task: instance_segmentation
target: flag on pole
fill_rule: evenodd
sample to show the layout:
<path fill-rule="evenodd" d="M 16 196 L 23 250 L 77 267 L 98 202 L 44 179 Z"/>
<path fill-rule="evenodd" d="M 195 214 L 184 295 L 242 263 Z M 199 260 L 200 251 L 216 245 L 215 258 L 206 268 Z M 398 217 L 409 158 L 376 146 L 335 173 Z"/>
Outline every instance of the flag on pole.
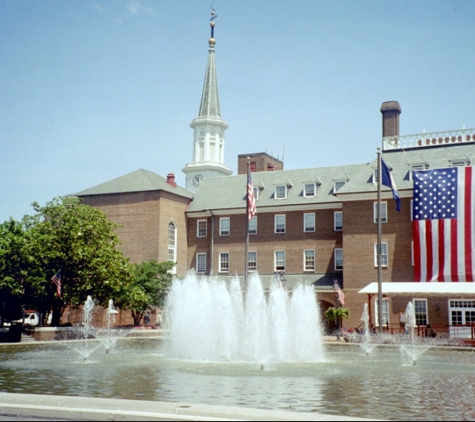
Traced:
<path fill-rule="evenodd" d="M 473 176 L 473 167 L 454 167 L 448 168 L 419 171 L 414 172 L 413 228 L 415 281 L 426 282 L 473 282 L 475 269 L 474 255 L 475 249 L 475 223 L 474 219 L 475 183 Z"/>
<path fill-rule="evenodd" d="M 51 279 L 51 281 L 55 284 L 58 298 L 60 298 L 62 293 L 61 278 L 61 270 L 59 270 Z"/>
<path fill-rule="evenodd" d="M 344 306 L 345 302 L 345 298 L 344 294 L 339 285 L 338 281 L 335 278 L 334 283 L 334 290 L 337 294 L 338 300 L 339 301 L 341 306 Z"/>
<path fill-rule="evenodd" d="M 257 212 L 256 207 L 256 202 L 254 192 L 252 177 L 250 173 L 248 175 L 247 193 L 248 209 L 248 219 L 251 220 L 255 216 Z"/>
<path fill-rule="evenodd" d="M 391 188 L 393 194 L 393 198 L 396 202 L 396 209 L 399 213 L 400 211 L 400 207 L 401 203 L 399 194 L 395 183 L 392 175 L 389 168 L 383 159 L 381 157 L 381 174 L 382 178 L 381 183 L 386 186 L 390 188 Z"/>

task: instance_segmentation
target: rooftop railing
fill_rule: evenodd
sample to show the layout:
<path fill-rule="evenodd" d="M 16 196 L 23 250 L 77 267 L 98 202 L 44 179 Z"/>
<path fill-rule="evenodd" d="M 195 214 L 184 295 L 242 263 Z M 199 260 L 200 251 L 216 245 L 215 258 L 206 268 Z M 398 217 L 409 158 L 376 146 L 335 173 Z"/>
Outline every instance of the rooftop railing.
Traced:
<path fill-rule="evenodd" d="M 462 128 L 463 129 L 448 131 L 416 134 L 412 135 L 394 136 L 383 137 L 383 151 L 414 148 L 422 148 L 432 146 L 465 143 L 475 143 L 475 128 L 470 129 Z"/>

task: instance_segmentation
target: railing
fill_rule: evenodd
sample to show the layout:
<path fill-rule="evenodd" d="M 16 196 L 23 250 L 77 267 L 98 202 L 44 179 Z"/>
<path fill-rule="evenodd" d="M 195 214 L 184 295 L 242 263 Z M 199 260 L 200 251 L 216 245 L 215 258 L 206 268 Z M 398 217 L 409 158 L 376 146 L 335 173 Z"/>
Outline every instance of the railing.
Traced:
<path fill-rule="evenodd" d="M 383 151 L 395 150 L 399 149 L 420 148 L 431 146 L 466 143 L 471 143 L 475 142 L 475 128 L 470 129 L 462 128 L 463 129 L 448 131 L 417 134 L 411 135 L 383 137 L 382 141 L 383 143 Z"/>

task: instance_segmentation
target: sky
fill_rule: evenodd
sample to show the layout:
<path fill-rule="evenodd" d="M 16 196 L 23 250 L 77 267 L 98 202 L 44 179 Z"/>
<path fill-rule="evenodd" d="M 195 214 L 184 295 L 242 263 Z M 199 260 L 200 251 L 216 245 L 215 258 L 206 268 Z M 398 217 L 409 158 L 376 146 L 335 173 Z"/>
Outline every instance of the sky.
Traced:
<path fill-rule="evenodd" d="M 238 154 L 266 152 L 284 160 L 285 170 L 372 162 L 381 143 L 382 120 L 380 108 L 384 101 L 397 101 L 401 104 L 400 129 L 401 135 L 475 127 L 475 1 L 462 0 L 299 0 L 270 2 L 245 0 L 0 0 L 0 222 L 33 214 L 32 201 L 42 205 L 56 197 L 73 194 L 142 168 L 164 176 L 173 171 L 180 185 L 186 185 L 182 168 L 192 160 L 193 132 L 189 125 L 198 114 L 208 53 L 210 6 L 216 8 L 216 60 L 222 117 L 227 121 L 225 162 L 236 174 Z"/>

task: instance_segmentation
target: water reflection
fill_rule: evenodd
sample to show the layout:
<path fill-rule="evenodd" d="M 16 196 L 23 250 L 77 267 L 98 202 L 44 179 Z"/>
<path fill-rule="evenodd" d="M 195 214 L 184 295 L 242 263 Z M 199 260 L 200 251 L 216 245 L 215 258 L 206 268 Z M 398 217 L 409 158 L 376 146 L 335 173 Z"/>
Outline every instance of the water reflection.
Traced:
<path fill-rule="evenodd" d="M 213 404 L 322 413 L 387 419 L 436 420 L 452 419 L 463 420 L 475 420 L 475 408 L 473 403 L 475 379 L 475 354 L 471 352 L 453 352 L 430 350 L 421 357 L 416 368 L 404 366 L 397 347 L 376 348 L 369 359 L 358 347 L 327 347 L 328 362 L 319 363 L 287 363 L 266 365 L 262 371 L 258 364 L 242 363 L 209 363 L 172 360 L 159 355 L 156 340 L 120 340 L 117 348 L 108 355 L 101 353 L 84 364 L 70 348 L 60 344 L 41 346 L 9 346 L 0 348 L 0 391 L 40 394 L 53 394 Z"/>

